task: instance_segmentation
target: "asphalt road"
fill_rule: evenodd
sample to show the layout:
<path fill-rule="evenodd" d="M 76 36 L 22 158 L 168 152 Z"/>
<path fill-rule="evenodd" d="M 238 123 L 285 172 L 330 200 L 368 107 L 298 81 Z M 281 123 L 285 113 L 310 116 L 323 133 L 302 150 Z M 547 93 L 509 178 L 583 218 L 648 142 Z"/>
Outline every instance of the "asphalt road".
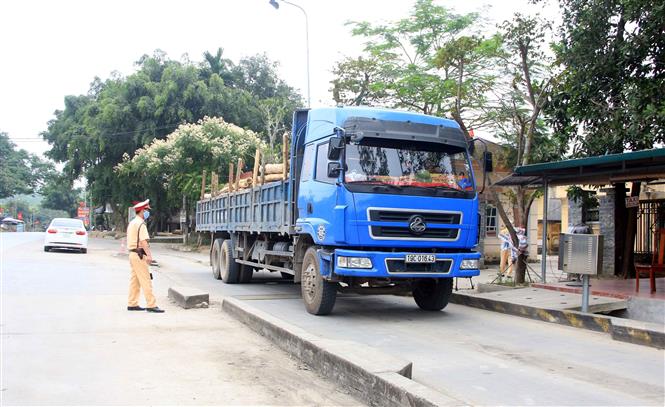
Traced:
<path fill-rule="evenodd" d="M 163 277 L 171 279 L 175 283 L 207 290 L 213 298 L 232 296 L 248 301 L 254 306 L 322 337 L 360 342 L 414 362 L 413 379 L 470 404 L 479 405 L 665 405 L 665 351 L 614 341 L 609 335 L 451 304 L 441 312 L 424 312 L 419 310 L 411 298 L 391 296 L 339 296 L 332 315 L 320 317 L 307 314 L 299 296 L 299 286 L 261 274 L 253 283 L 245 285 L 226 285 L 212 278 L 206 255 L 181 253 L 156 249 Z"/>
<path fill-rule="evenodd" d="M 221 311 L 219 300 L 208 309 L 183 310 L 170 303 L 166 297 L 168 287 L 174 284 L 168 273 L 155 270 L 155 289 L 159 306 L 168 310 L 165 314 L 126 311 L 128 276 L 127 256 L 113 256 L 120 243 L 91 239 L 88 254 L 43 251 L 43 233 L 0 233 L 1 314 L 0 329 L 0 405 L 351 405 L 362 404 L 333 383 L 319 376 L 263 338 Z M 205 269 L 199 265 L 201 276 Z"/>

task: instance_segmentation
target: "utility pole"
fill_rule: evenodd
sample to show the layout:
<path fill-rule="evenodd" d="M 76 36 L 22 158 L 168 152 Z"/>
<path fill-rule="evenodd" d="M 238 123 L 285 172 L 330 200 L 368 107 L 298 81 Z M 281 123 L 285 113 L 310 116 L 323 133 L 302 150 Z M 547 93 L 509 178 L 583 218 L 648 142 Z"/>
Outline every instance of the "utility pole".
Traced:
<path fill-rule="evenodd" d="M 186 244 L 187 240 L 188 229 L 187 220 L 186 196 L 185 194 L 184 194 L 183 193 L 182 200 L 182 208 L 180 217 L 181 223 L 181 229 L 183 238 L 182 241 L 183 245 Z"/>

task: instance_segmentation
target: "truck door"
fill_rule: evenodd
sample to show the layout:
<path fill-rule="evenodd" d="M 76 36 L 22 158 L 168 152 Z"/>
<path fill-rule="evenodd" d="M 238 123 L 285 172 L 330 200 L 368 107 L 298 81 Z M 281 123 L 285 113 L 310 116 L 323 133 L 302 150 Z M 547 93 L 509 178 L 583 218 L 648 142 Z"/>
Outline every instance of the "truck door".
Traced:
<path fill-rule="evenodd" d="M 330 244 L 335 241 L 333 235 L 336 228 L 332 227 L 335 220 L 335 209 L 338 199 L 338 193 L 337 178 L 328 177 L 327 169 L 328 165 L 328 139 L 322 139 L 306 146 L 298 200 L 299 221 L 305 230 L 311 228 L 310 232 L 317 243 L 322 244 Z"/>

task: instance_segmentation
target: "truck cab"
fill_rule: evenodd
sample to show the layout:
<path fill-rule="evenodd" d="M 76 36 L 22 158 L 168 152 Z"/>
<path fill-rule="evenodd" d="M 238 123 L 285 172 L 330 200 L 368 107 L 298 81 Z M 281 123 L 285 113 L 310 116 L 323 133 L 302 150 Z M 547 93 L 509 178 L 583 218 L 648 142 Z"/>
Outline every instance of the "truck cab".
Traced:
<path fill-rule="evenodd" d="M 411 291 L 422 309 L 439 310 L 445 306 L 452 291 L 452 278 L 477 276 L 480 255 L 476 250 L 478 235 L 478 198 L 467 140 L 456 122 L 447 119 L 394 110 L 359 107 L 345 107 L 296 111 L 294 115 L 291 152 L 291 191 L 289 203 L 293 218 L 296 281 L 301 280 L 303 297 L 308 311 L 317 315 L 331 312 L 337 291 L 376 293 Z"/>

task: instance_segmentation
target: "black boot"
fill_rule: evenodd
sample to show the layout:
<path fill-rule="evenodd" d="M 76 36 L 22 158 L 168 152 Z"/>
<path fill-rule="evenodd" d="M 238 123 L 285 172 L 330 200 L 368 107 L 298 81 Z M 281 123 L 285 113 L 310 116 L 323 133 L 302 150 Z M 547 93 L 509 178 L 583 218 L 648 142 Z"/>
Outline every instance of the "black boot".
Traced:
<path fill-rule="evenodd" d="M 144 311 L 145 309 L 145 308 L 138 306 L 128 306 L 127 309 L 129 311 Z"/>
<path fill-rule="evenodd" d="M 159 313 L 163 313 L 166 311 L 164 310 L 163 310 L 158 307 L 154 307 L 150 308 L 146 308 L 147 313 L 148 312 Z"/>

